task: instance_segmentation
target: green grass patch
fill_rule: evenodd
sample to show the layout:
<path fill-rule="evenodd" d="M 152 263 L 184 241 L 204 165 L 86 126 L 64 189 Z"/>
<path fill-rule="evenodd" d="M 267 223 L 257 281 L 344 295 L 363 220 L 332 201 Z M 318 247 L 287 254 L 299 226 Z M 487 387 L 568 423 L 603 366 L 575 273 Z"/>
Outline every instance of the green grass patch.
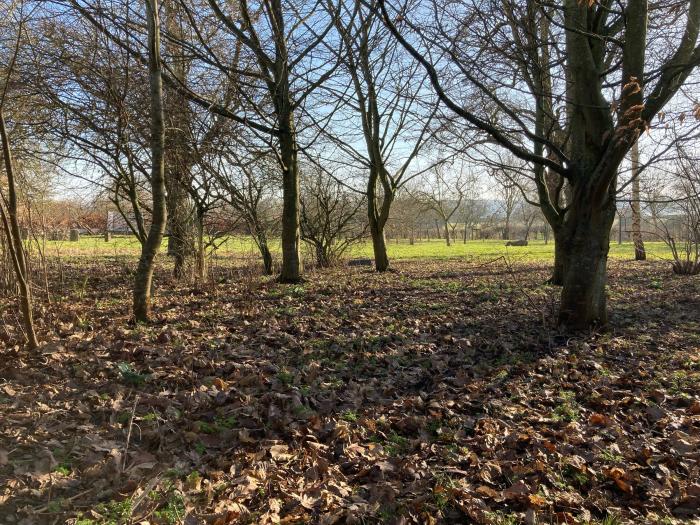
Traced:
<path fill-rule="evenodd" d="M 436 239 L 418 241 L 412 244 L 402 238 L 398 242 L 390 239 L 387 245 L 389 258 L 394 260 L 427 258 L 436 259 L 462 258 L 486 261 L 505 256 L 513 262 L 544 262 L 552 260 L 554 255 L 554 242 L 545 244 L 543 240 L 530 241 L 527 247 L 506 247 L 503 240 L 484 240 L 457 242 L 448 247 L 444 241 Z M 80 256 L 137 258 L 140 253 L 140 243 L 132 236 L 114 236 L 110 242 L 105 242 L 102 236 L 82 236 L 79 242 L 61 241 L 47 241 L 47 255 L 67 257 Z M 222 256 L 249 256 L 256 259 L 259 255 L 252 238 L 242 236 L 231 236 L 223 241 L 215 254 Z M 613 241 L 610 245 L 610 257 L 616 259 L 634 259 L 634 245 L 630 242 L 619 244 Z M 663 242 L 645 242 L 645 248 L 650 259 L 671 259 L 671 252 Z M 368 240 L 352 247 L 347 254 L 348 257 L 372 257 L 372 243 Z M 281 251 L 280 239 L 272 239 L 269 244 L 273 255 L 279 255 Z M 292 291 L 292 295 L 303 294 L 303 287 Z M 167 238 L 163 240 L 161 254 L 166 252 Z"/>

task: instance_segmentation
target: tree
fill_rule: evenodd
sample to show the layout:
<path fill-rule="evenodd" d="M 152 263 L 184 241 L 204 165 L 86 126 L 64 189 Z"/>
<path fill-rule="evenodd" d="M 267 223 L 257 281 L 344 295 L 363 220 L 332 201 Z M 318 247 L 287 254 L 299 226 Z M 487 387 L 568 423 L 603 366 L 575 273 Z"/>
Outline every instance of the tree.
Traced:
<path fill-rule="evenodd" d="M 182 47 L 182 53 L 192 57 L 192 69 L 208 72 L 189 84 L 180 82 L 169 66 L 162 68 L 163 80 L 168 87 L 176 90 L 191 102 L 216 115 L 230 119 L 258 135 L 260 141 L 274 154 L 281 172 L 283 195 L 282 232 L 282 262 L 280 280 L 293 283 L 302 279 L 299 221 L 299 152 L 309 146 L 299 147 L 300 131 L 306 131 L 305 125 L 299 128 L 300 118 L 308 116 L 312 127 L 319 125 L 319 120 L 309 115 L 307 107 L 316 108 L 311 100 L 314 92 L 330 77 L 337 66 L 334 45 L 329 44 L 334 23 L 314 6 L 292 0 L 271 0 L 260 6 L 242 2 L 233 7 L 225 6 L 216 0 L 208 0 L 205 6 L 193 6 L 188 2 L 180 1 L 179 6 L 191 30 L 180 37 L 165 32 L 165 37 Z M 77 11 L 140 62 L 147 62 L 139 46 L 139 26 L 122 15 L 129 8 L 107 7 L 79 0 L 67 0 Z M 129 38 L 120 37 L 117 30 L 129 33 Z M 317 133 L 309 133 L 310 142 L 317 138 Z M 320 120 L 327 119 L 327 115 L 321 115 Z"/>
<path fill-rule="evenodd" d="M 553 214 L 561 224 L 557 240 L 564 258 L 559 324 L 572 329 L 582 329 L 607 323 L 606 286 L 610 229 L 614 220 L 618 168 L 639 135 L 677 92 L 700 62 L 700 47 L 697 42 L 700 29 L 700 0 L 692 0 L 682 5 L 650 7 L 648 0 L 630 0 L 618 9 L 613 9 L 611 0 L 592 2 L 570 0 L 544 5 L 528 0 L 524 20 L 551 18 L 559 30 L 548 35 L 548 41 L 554 42 L 564 58 L 559 64 L 560 77 L 553 84 L 560 90 L 555 98 L 567 102 L 561 117 L 567 119 L 567 148 L 563 150 L 547 136 L 545 123 L 541 118 L 529 124 L 523 120 L 512 101 L 515 91 L 492 80 L 499 75 L 495 65 L 480 62 L 492 58 L 491 54 L 480 55 L 481 48 L 474 45 L 485 24 L 497 25 L 502 19 L 499 15 L 500 5 L 517 6 L 515 1 L 442 4 L 440 0 L 426 0 L 428 9 L 389 12 L 385 0 L 379 0 L 384 22 L 398 40 L 427 71 L 432 85 L 442 102 L 457 115 L 490 136 L 493 141 L 534 167 L 540 205 L 551 223 Z M 479 107 L 466 107 L 452 90 L 454 85 L 464 89 L 465 85 L 498 109 L 498 119 L 489 119 Z M 556 206 L 545 180 L 545 170 L 549 170 L 566 181 L 570 189 L 570 200 L 564 208 Z M 666 28 L 678 23 L 679 17 L 685 18 L 684 31 L 670 34 Z M 520 48 L 529 45 L 503 35 L 511 46 Z M 446 81 L 449 76 L 462 78 L 463 82 Z M 413 13 L 421 17 L 420 22 L 410 19 Z M 536 42 L 542 43 L 541 35 L 535 35 Z"/>
<path fill-rule="evenodd" d="M 436 214 L 442 222 L 445 239 L 447 246 L 451 246 L 450 223 L 462 206 L 467 188 L 470 183 L 470 175 L 465 168 L 464 163 L 460 163 L 459 172 L 453 172 L 449 169 L 455 165 L 438 165 L 431 170 L 423 185 L 426 189 L 418 192 L 418 197 L 422 201 L 424 208 Z"/>
<path fill-rule="evenodd" d="M 498 197 L 499 207 L 503 215 L 505 221 L 502 236 L 505 241 L 511 239 L 511 220 L 521 200 L 521 190 L 515 181 L 513 175 L 498 172 L 492 176 L 497 180 L 496 192 Z"/>
<path fill-rule="evenodd" d="M 667 217 L 657 217 L 656 224 L 657 232 L 670 249 L 673 257 L 672 266 L 674 273 L 681 275 L 700 275 L 700 171 L 697 155 L 692 155 L 685 148 L 678 146 L 678 157 L 675 163 L 676 179 L 663 199 L 667 204 L 666 211 Z"/>
<path fill-rule="evenodd" d="M 632 185 L 631 209 L 632 211 L 632 236 L 635 249 L 635 261 L 646 260 L 646 253 L 643 240 L 641 228 L 640 193 L 639 152 L 639 145 L 636 141 L 630 151 Z"/>
<path fill-rule="evenodd" d="M 358 219 L 358 213 L 365 200 L 345 188 L 321 169 L 320 167 L 307 169 L 302 186 L 301 211 L 301 238 L 313 248 L 317 266 L 325 268 L 336 264 L 348 249 L 364 237 L 366 229 Z"/>
<path fill-rule="evenodd" d="M 160 50 L 160 25 L 158 7 L 158 0 L 145 0 L 148 29 L 148 52 L 151 135 L 151 171 L 150 182 L 152 190 L 153 210 L 150 228 L 146 240 L 143 244 L 139 261 L 134 280 L 133 301 L 133 313 L 136 322 L 148 322 L 151 305 L 152 281 L 154 269 L 154 261 L 161 244 L 167 221 L 164 155 L 165 132 L 163 106 L 162 69 Z"/>
<path fill-rule="evenodd" d="M 253 105 L 254 112 L 272 122 L 257 127 L 276 141 L 275 152 L 282 174 L 283 201 L 282 220 L 282 262 L 280 280 L 284 282 L 297 282 L 303 277 L 300 252 L 299 201 L 300 181 L 297 119 L 305 101 L 333 72 L 336 64 L 319 54 L 326 44 L 329 33 L 333 26 L 333 20 L 324 20 L 313 13 L 313 9 L 282 0 L 271 0 L 258 10 L 253 8 L 246 2 L 241 2 L 234 17 L 228 14 L 216 0 L 208 0 L 213 15 L 222 25 L 251 54 L 245 68 L 235 72 L 247 82 L 255 83 L 266 92 L 257 103 L 249 93 L 240 93 L 240 97 Z M 222 64 L 223 72 L 228 75 L 227 61 L 216 58 L 215 64 Z M 242 123 L 249 124 L 248 118 L 239 118 Z"/>
<path fill-rule="evenodd" d="M 21 3 L 18 8 L 11 10 L 11 20 L 17 25 L 17 33 L 12 46 L 8 49 L 0 49 L 8 59 L 6 63 L 0 65 L 0 70 L 3 74 L 2 85 L 0 93 L 0 139 L 2 146 L 3 163 L 6 177 L 6 194 L 0 189 L 0 217 L 7 242 L 7 247 L 20 292 L 20 304 L 28 348 L 32 350 L 38 347 L 38 341 L 34 326 L 31 287 L 29 280 L 29 272 L 19 224 L 18 211 L 18 197 L 15 168 L 10 138 L 5 119 L 6 104 L 10 85 L 14 80 L 15 65 L 22 42 L 25 18 L 24 7 Z"/>
<path fill-rule="evenodd" d="M 399 45 L 390 39 L 376 12 L 374 0 L 370 6 L 359 0 L 327 0 L 327 8 L 334 20 L 344 47 L 338 54 L 344 65 L 339 87 L 334 92 L 340 98 L 343 106 L 352 111 L 349 121 L 360 130 L 364 149 L 353 148 L 346 136 L 353 133 L 352 129 L 344 130 L 337 141 L 354 162 L 359 162 L 367 170 L 366 187 L 367 212 L 373 249 L 375 268 L 380 273 L 390 268 L 386 246 L 385 228 L 390 217 L 391 207 L 399 191 L 424 170 L 412 169 L 420 154 L 436 133 L 431 127 L 436 109 L 435 103 L 425 91 L 426 78 L 415 65 L 410 63 Z"/>
<path fill-rule="evenodd" d="M 62 147 L 53 148 L 57 157 L 56 167 L 70 176 L 84 180 L 95 186 L 111 201 L 141 244 L 147 240 L 147 221 L 151 213 L 149 180 L 148 129 L 142 117 L 148 105 L 147 78 L 144 72 L 128 53 L 113 43 L 90 24 L 73 18 L 71 24 L 63 24 L 51 17 L 46 24 L 34 55 L 31 80 L 43 105 L 52 114 L 43 123 L 47 140 Z"/>
<path fill-rule="evenodd" d="M 204 266 L 202 235 L 203 221 L 201 199 L 193 205 L 192 196 L 197 196 L 192 173 L 194 160 L 193 147 L 196 139 L 191 134 L 193 112 L 186 97 L 183 93 L 167 85 L 164 88 L 164 112 L 166 120 L 165 137 L 165 161 L 167 194 L 166 203 L 169 229 L 168 244 L 168 254 L 174 258 L 173 275 L 177 278 L 185 277 L 187 262 L 196 253 L 196 271 L 199 278 L 203 278 Z M 185 20 L 176 0 L 164 0 L 163 7 L 165 18 L 164 23 L 169 37 L 166 41 L 164 48 L 171 75 L 179 84 L 187 85 L 191 60 L 175 42 L 183 39 Z M 197 250 L 194 245 L 195 229 L 197 230 Z"/>
<path fill-rule="evenodd" d="M 246 225 L 261 255 L 265 275 L 273 275 L 273 258 L 269 245 L 269 238 L 275 224 L 279 222 L 279 215 L 275 209 L 278 199 L 274 189 L 279 186 L 278 173 L 275 169 L 276 160 L 269 155 L 262 154 L 255 148 L 250 148 L 245 144 L 237 144 L 233 136 L 224 134 L 208 154 L 211 158 L 204 158 L 203 168 L 211 173 L 217 185 L 220 199 L 229 205 Z"/>

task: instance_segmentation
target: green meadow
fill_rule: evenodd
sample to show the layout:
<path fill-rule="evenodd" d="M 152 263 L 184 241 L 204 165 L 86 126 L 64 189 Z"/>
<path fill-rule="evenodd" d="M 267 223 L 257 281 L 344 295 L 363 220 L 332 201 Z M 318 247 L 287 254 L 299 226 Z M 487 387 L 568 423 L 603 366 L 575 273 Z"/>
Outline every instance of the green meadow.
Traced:
<path fill-rule="evenodd" d="M 390 258 L 397 260 L 422 259 L 443 259 L 460 258 L 484 261 L 505 257 L 514 262 L 546 262 L 553 258 L 554 245 L 540 240 L 531 241 L 527 247 L 506 247 L 503 240 L 480 240 L 463 242 L 459 241 L 449 246 L 442 240 L 437 239 L 417 241 L 413 244 L 403 239 L 397 240 L 388 239 L 388 250 Z M 114 237 L 108 243 L 100 236 L 83 236 L 79 242 L 61 241 L 47 241 L 45 245 L 45 255 L 49 257 L 108 257 L 137 256 L 140 252 L 140 246 L 137 240 L 132 236 Z M 234 236 L 216 241 L 216 248 L 212 248 L 213 254 L 219 257 L 257 257 L 257 249 L 251 238 L 242 236 Z M 649 259 L 666 260 L 671 259 L 671 252 L 663 242 L 647 242 L 645 245 Z M 617 259 L 629 259 L 634 257 L 634 246 L 628 242 L 620 244 L 613 241 L 610 245 L 610 257 Z M 372 257 L 372 249 L 371 242 L 367 241 L 352 247 L 346 254 L 347 258 L 360 257 Z M 275 254 L 280 252 L 280 240 L 273 240 L 270 247 Z M 163 240 L 163 251 L 167 245 L 167 239 Z"/>

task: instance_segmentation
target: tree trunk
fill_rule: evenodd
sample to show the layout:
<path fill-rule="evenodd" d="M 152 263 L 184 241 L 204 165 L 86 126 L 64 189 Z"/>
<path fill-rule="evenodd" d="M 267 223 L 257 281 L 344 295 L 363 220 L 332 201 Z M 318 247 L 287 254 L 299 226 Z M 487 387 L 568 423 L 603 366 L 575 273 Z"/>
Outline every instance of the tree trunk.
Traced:
<path fill-rule="evenodd" d="M 269 248 L 265 234 L 258 234 L 257 241 L 258 247 L 262 257 L 264 270 L 265 275 L 273 275 L 273 258 Z"/>
<path fill-rule="evenodd" d="M 299 177 L 296 140 L 294 135 L 292 118 L 290 114 L 280 136 L 280 149 L 283 166 L 283 201 L 282 224 L 282 264 L 280 281 L 289 283 L 298 282 L 302 279 L 302 267 L 300 251 L 300 228 L 299 221 L 300 214 Z"/>
<path fill-rule="evenodd" d="M 563 244 L 565 256 L 563 285 L 559 318 L 560 325 L 573 330 L 587 329 L 593 326 L 605 326 L 607 322 L 606 294 L 607 266 L 611 228 L 615 217 L 615 204 L 612 198 L 608 196 L 607 203 L 599 207 L 591 205 L 591 197 L 580 197 L 574 202 L 561 232 L 563 239 L 557 239 L 557 244 Z"/>
<path fill-rule="evenodd" d="M 8 241 L 8 246 L 19 288 L 21 308 L 28 347 L 31 351 L 39 346 L 34 326 L 31 291 L 29 280 L 27 263 L 22 242 L 17 211 L 18 209 L 14 170 L 9 138 L 5 124 L 4 115 L 0 106 L 0 135 L 5 168 L 8 183 L 7 188 L 8 193 L 7 204 L 9 221 L 3 210 L 2 217 L 3 225 Z"/>
<path fill-rule="evenodd" d="M 152 221 L 146 241 L 142 246 L 142 251 L 135 277 L 133 297 L 133 313 L 136 322 L 147 322 L 150 312 L 154 261 L 160 247 L 167 220 L 165 197 L 164 152 L 164 133 L 160 45 L 160 36 L 158 12 L 158 0 L 146 0 L 148 30 L 149 76 L 151 115 L 151 181 L 153 204 Z"/>
<path fill-rule="evenodd" d="M 637 140 L 632 147 L 631 152 L 631 165 L 632 169 L 631 176 L 633 177 L 632 184 L 632 198 L 631 202 L 632 218 L 632 236 L 635 249 L 635 260 L 639 261 L 646 260 L 646 254 L 641 229 L 640 192 L 639 167 L 639 147 Z"/>
<path fill-rule="evenodd" d="M 187 99 L 175 89 L 165 86 L 164 93 L 164 111 L 167 122 L 165 133 L 165 154 L 167 198 L 166 203 L 170 235 L 168 239 L 168 254 L 174 258 L 173 276 L 178 279 L 186 277 L 188 264 L 196 253 L 195 240 L 194 208 L 190 195 L 192 180 L 191 172 L 193 161 L 193 153 L 190 147 L 191 138 L 188 131 L 191 127 L 192 118 Z M 170 71 L 183 86 L 188 81 L 186 72 L 190 59 L 185 57 L 178 49 L 177 45 L 169 40 L 163 44 L 167 60 L 170 65 Z M 164 24 L 168 32 L 176 38 L 184 38 L 181 23 L 184 17 L 175 1 L 163 1 Z"/>
<path fill-rule="evenodd" d="M 331 262 L 329 254 L 325 251 L 323 246 L 320 242 L 315 245 L 316 259 L 317 265 L 321 268 L 328 268 L 331 266 Z"/>
<path fill-rule="evenodd" d="M 386 241 L 384 233 L 383 225 L 381 225 L 379 220 L 370 218 L 370 230 L 372 241 L 375 264 L 375 268 L 377 272 L 383 272 L 389 269 L 389 259 L 387 253 Z"/>
<path fill-rule="evenodd" d="M 196 268 L 197 272 L 197 278 L 202 282 L 204 282 L 206 278 L 206 250 L 204 236 L 205 236 L 204 221 L 204 213 L 197 213 L 197 250 L 196 254 L 197 260 Z"/>
<path fill-rule="evenodd" d="M 168 240 L 168 255 L 172 256 L 174 264 L 173 271 L 174 277 L 180 279 L 186 276 L 187 265 L 194 252 L 193 230 L 191 208 L 191 204 L 186 192 L 179 180 L 170 180 L 166 204 L 167 208 L 170 233 Z M 173 170 L 169 170 L 167 180 L 175 174 Z"/>
<path fill-rule="evenodd" d="M 378 173 L 370 173 L 367 190 L 368 219 L 372 241 L 375 265 L 376 272 L 386 272 L 389 268 L 389 261 L 386 244 L 386 240 L 384 228 L 388 217 L 392 196 L 385 193 L 381 207 L 378 204 L 377 187 Z"/>
<path fill-rule="evenodd" d="M 447 247 L 451 246 L 451 242 L 449 229 L 449 225 L 447 221 L 445 221 L 444 224 L 444 233 Z"/>
<path fill-rule="evenodd" d="M 618 245 L 621 245 L 623 241 L 623 217 L 622 213 L 618 213 Z"/>
<path fill-rule="evenodd" d="M 566 258 L 565 249 L 565 244 L 561 230 L 557 236 L 557 230 L 553 230 L 555 243 L 554 250 L 554 261 L 552 275 L 548 282 L 550 285 L 562 286 L 564 282 L 564 267 Z"/>

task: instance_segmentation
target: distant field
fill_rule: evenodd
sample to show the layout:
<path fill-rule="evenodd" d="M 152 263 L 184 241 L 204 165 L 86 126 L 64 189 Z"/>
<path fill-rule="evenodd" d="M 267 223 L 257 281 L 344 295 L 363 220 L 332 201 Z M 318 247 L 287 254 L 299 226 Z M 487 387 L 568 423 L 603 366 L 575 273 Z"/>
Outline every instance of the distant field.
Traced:
<path fill-rule="evenodd" d="M 442 259 L 459 257 L 486 260 L 494 259 L 500 256 L 507 256 L 514 261 L 531 262 L 552 260 L 554 244 L 541 241 L 531 241 L 528 247 L 506 247 L 503 240 L 487 240 L 458 242 L 448 247 L 443 240 L 437 240 L 421 241 L 412 245 L 404 240 L 389 240 L 388 249 L 390 258 L 399 260 L 425 258 Z M 79 257 L 137 256 L 140 251 L 140 245 L 134 237 L 115 237 L 108 243 L 100 236 L 83 236 L 79 242 L 59 241 L 47 241 L 46 246 L 46 256 Z M 257 257 L 257 250 L 252 240 L 246 237 L 232 237 L 221 243 L 216 252 L 217 256 L 250 256 Z M 647 242 L 645 244 L 649 259 L 671 259 L 671 252 L 663 242 Z M 610 256 L 619 259 L 629 259 L 635 255 L 632 243 L 619 244 L 615 242 L 610 244 Z M 369 241 L 356 246 L 348 253 L 348 257 L 372 257 L 372 247 Z M 270 244 L 273 252 L 280 252 L 279 241 L 274 241 Z M 167 248 L 167 240 L 163 240 L 163 249 Z"/>

